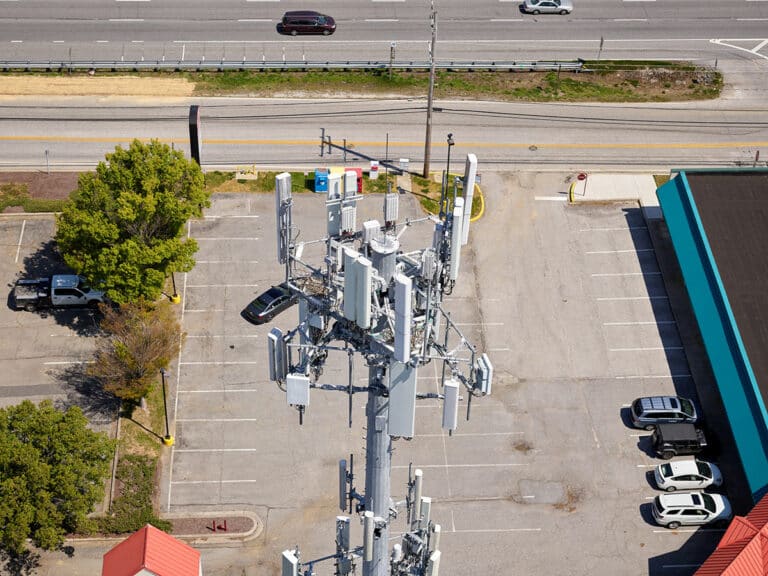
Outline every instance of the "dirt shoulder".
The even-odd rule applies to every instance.
[[[87,75],[67,77],[60,76],[18,75],[0,75],[0,96],[30,96],[34,95],[57,96],[136,96],[181,97],[191,96],[195,89],[195,84],[185,78],[128,76],[109,76]]]

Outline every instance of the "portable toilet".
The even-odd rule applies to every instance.
[[[314,192],[319,193],[328,193],[328,170],[324,168],[319,168],[315,170],[314,188]]]
[[[357,193],[361,195],[363,191],[362,168],[346,168],[345,172],[346,171],[353,171],[356,173],[357,183]]]

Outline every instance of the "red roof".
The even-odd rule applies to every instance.
[[[132,535],[105,554],[103,560],[102,576],[134,576],[144,570],[149,571],[157,576],[200,576],[201,572],[199,551],[176,539],[170,535],[148,524],[143,528]]]
[[[715,550],[696,572],[694,576],[768,576],[768,496],[766,494],[746,517],[735,517]]]

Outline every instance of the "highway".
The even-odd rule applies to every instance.
[[[573,15],[521,15],[516,1],[438,0],[437,60],[618,58],[681,59],[718,67],[725,75],[724,97],[716,102],[634,105],[585,105],[461,102],[435,102],[433,162],[446,159],[445,134],[454,133],[457,154],[476,152],[487,170],[543,167],[577,169],[620,166],[666,168],[678,166],[751,165],[759,149],[768,157],[766,78],[768,67],[768,1],[656,0],[576,0]],[[113,98],[44,98],[6,97],[0,101],[0,167],[74,169],[91,167],[109,151],[133,138],[158,138],[187,150],[187,116],[190,103],[202,105],[205,168],[244,165],[312,167],[341,160],[319,156],[319,138],[323,127],[339,144],[345,139],[358,151],[373,158],[406,158],[419,165],[424,153],[425,100],[355,99],[351,98],[319,101],[197,98],[154,101]],[[283,11],[308,7],[298,1],[222,1],[140,0],[45,2],[37,0],[0,0],[0,60],[39,59],[295,60],[388,59],[391,42],[395,42],[396,60],[427,59],[429,35],[429,1],[423,0],[347,2],[329,1],[321,9],[337,18],[339,31],[331,37],[289,37],[277,35],[275,27]]]

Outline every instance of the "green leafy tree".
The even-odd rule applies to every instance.
[[[134,303],[126,304],[118,308],[103,307],[104,315],[101,326],[108,336],[97,341],[94,363],[87,367],[89,375],[99,380],[104,388],[122,399],[135,402],[147,395],[153,383],[157,380],[160,369],[167,367],[171,359],[178,353],[181,335],[181,328],[171,304],[166,301],[151,303],[141,300]]]
[[[158,299],[169,273],[190,271],[194,264],[193,255],[198,250],[195,240],[182,237],[184,225],[190,217],[201,216],[203,207],[210,206],[209,195],[205,190],[203,173],[195,161],[185,159],[182,153],[153,139],[149,144],[134,140],[126,150],[119,146],[100,163],[94,173],[85,173],[80,176],[77,189],[57,220],[56,239],[66,264],[106,291],[112,300],[121,304],[141,298],[152,300]]]
[[[50,401],[44,401],[38,406],[28,400],[18,405],[0,409],[0,544],[11,553],[18,554],[23,552],[26,538],[30,538],[39,547],[53,549],[61,545],[65,534],[86,528],[89,522],[87,516],[104,494],[104,484],[109,472],[114,443],[103,434],[94,432],[87,427],[87,421],[79,407],[72,407],[65,411],[56,410]]]

